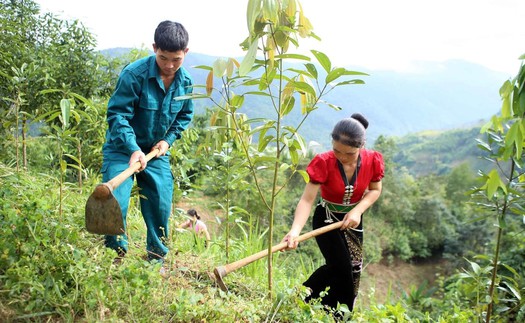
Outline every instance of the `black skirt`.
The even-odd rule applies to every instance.
[[[316,237],[317,243],[325,259],[325,264],[320,267],[315,271],[311,275],[303,284],[311,289],[312,293],[306,300],[308,301],[312,299],[321,297],[321,293],[327,290],[321,299],[321,303],[334,309],[337,308],[337,303],[346,304],[352,312],[359,287],[360,275],[362,268],[362,243],[363,239],[362,224],[362,220],[356,230],[349,229],[342,231],[337,229],[326,233]],[[313,230],[328,225],[327,220],[326,208],[319,204],[316,208],[313,218]],[[331,212],[339,220],[344,219],[345,213],[341,213]]]

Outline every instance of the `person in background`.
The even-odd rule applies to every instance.
[[[210,239],[210,235],[208,230],[206,224],[202,221],[200,216],[195,209],[190,209],[186,212],[191,218],[179,225],[179,228],[184,229],[188,228],[193,230],[198,237],[203,236],[205,237],[205,245],[208,246]]]
[[[192,120],[194,109],[193,101],[188,99],[179,100],[175,98],[191,93],[193,89],[193,78],[182,65],[188,50],[189,35],[182,24],[171,21],[162,21],[155,30],[153,47],[154,55],[140,59],[126,66],[119,76],[115,90],[108,102],[107,115],[108,128],[106,134],[106,140],[103,146],[103,157],[102,172],[104,183],[121,173],[132,164],[140,162],[141,166],[137,173],[127,179],[113,192],[121,208],[125,227],[131,191],[135,178],[140,191],[140,208],[147,230],[147,256],[150,261],[163,261],[168,251],[166,240],[168,236],[168,221],[171,213],[174,184],[169,159],[169,150]],[[125,255],[128,250],[128,241],[124,231],[122,235],[105,236],[105,245],[116,251],[119,259]],[[145,158],[145,154],[158,149],[156,157],[147,162]]]
[[[298,244],[296,240],[308,219],[314,202],[320,189],[320,199],[315,209],[312,221],[314,230],[336,221],[342,221],[341,229],[328,232],[316,237],[317,243],[325,259],[326,263],[320,267],[303,283],[311,292],[306,301],[320,297],[322,292],[328,288],[327,294],[320,300],[327,310],[337,309],[338,303],[347,305],[352,312],[358,292],[363,260],[363,214],[374,204],[381,194],[382,186],[381,181],[384,175],[384,163],[381,153],[365,149],[365,136],[368,120],[362,115],[357,113],[338,122],[332,130],[332,150],[316,155],[306,168],[310,178],[298,203],[291,228],[282,241],[288,243],[285,250],[296,249]]]

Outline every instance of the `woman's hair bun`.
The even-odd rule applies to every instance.
[[[359,113],[355,113],[351,115],[351,119],[352,118],[358,121],[362,124],[365,129],[367,129],[369,124],[368,120],[361,114]]]

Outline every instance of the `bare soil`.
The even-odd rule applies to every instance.
[[[409,293],[411,288],[417,288],[425,284],[427,289],[436,285],[436,280],[445,273],[446,265],[446,261],[441,258],[432,259],[414,262],[410,263],[397,259],[389,263],[385,260],[379,263],[370,264],[365,267],[361,280],[360,295],[361,301],[367,304],[371,298],[378,303],[384,303],[388,301],[395,301],[405,293]]]

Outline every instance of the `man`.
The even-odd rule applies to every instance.
[[[139,188],[141,212],[147,228],[147,247],[148,259],[162,261],[167,253],[166,239],[168,235],[168,222],[171,211],[173,192],[173,178],[170,167],[168,150],[187,127],[192,119],[194,106],[192,100],[177,100],[176,98],[192,92],[193,80],[187,70],[182,67],[188,48],[189,37],[187,31],[179,22],[163,21],[157,27],[154,34],[153,48],[155,55],[138,60],[125,67],[119,77],[115,90],[108,103],[107,115],[108,129],[106,135],[106,141],[103,147],[103,163],[102,167],[103,181],[107,182],[138,161],[142,165],[137,173],[124,181],[113,193],[122,210],[124,224],[126,228],[126,218],[134,177]],[[128,250],[127,236],[123,235],[105,237],[105,245],[115,250],[119,257],[123,257]],[[144,155],[155,149],[159,149],[156,157],[147,162]]]

